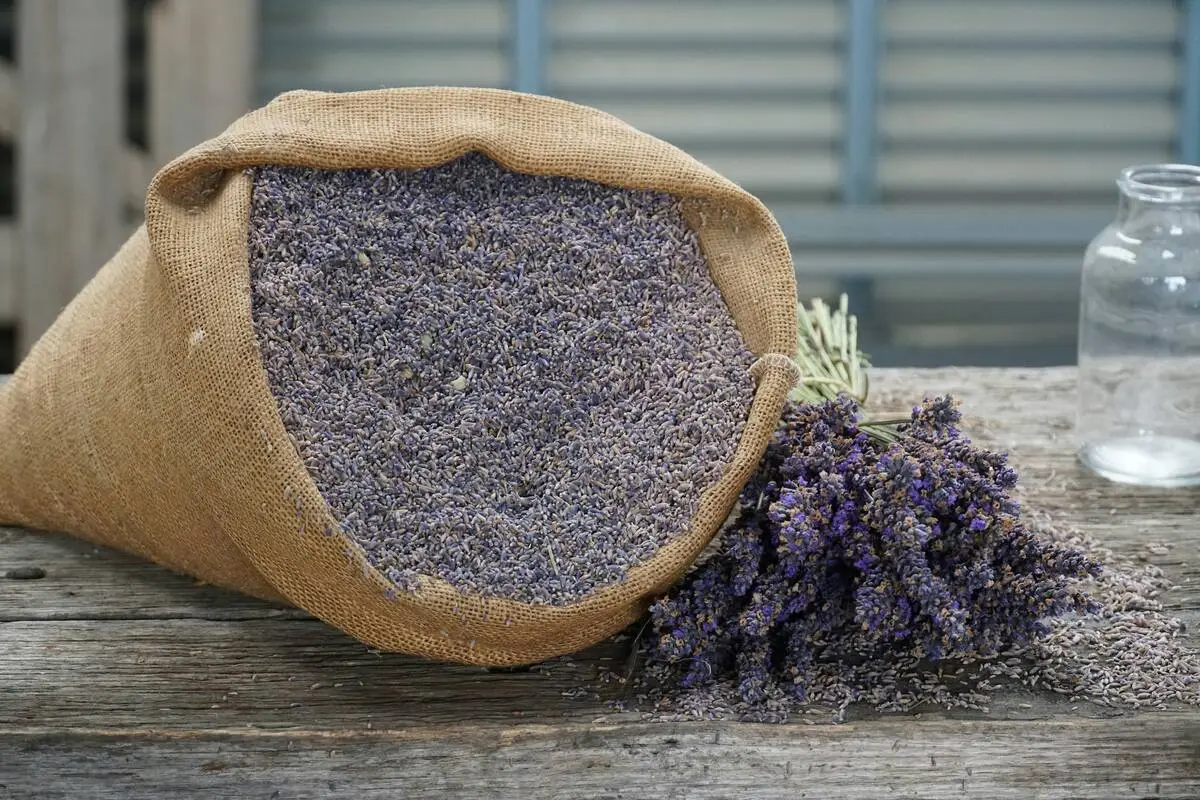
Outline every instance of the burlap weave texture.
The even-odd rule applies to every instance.
[[[763,453],[796,375],[788,360],[796,341],[794,274],[787,244],[773,217],[757,199],[676,148],[597,110],[547,98],[497,90],[417,88],[348,93],[289,92],[163,167],[148,189],[145,223],[68,306],[0,394],[0,522],[65,532],[127,551],[220,586],[296,605],[374,647],[455,661],[498,665],[528,663],[580,649],[617,631],[641,615],[648,601],[676,581],[714,535]],[[721,479],[704,493],[690,530],[630,572],[627,580],[565,606],[541,606],[463,595],[438,580],[429,580],[418,594],[395,593],[346,536],[324,534],[337,524],[287,436],[271,395],[251,324],[247,235],[252,166],[278,164],[325,168],[417,168],[437,165],[471,151],[481,151],[510,170],[585,179],[616,186],[666,191],[682,199],[726,304],[752,352],[759,356],[756,393],[742,440]]]

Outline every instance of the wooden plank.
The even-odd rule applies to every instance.
[[[198,582],[123,553],[102,548],[66,536],[0,528],[0,575],[12,569],[27,567],[42,569],[45,578],[13,582],[0,591],[0,622],[19,621],[99,619],[258,619],[282,617],[300,619],[309,617],[304,611],[275,605]]]
[[[144,151],[131,145],[125,145],[122,157],[123,187],[122,191],[125,202],[135,208],[140,209],[144,203],[145,191],[155,171],[154,164]],[[0,64],[0,140],[11,140],[16,136],[20,112],[17,72],[11,65]],[[11,257],[6,253],[0,251],[0,273],[11,263]]]
[[[21,148],[17,166],[20,258],[18,301],[21,312],[17,354],[23,353],[47,329],[63,308],[119,246],[126,233],[121,217],[121,158],[123,151],[124,4],[119,0],[22,0],[17,8],[20,100],[19,140],[31,145]]]
[[[954,723],[937,741],[914,736],[910,720],[828,728],[723,724],[620,725],[605,721],[584,725],[507,727],[467,723],[435,729],[372,731],[363,729],[332,735],[222,731],[169,735],[123,732],[0,730],[0,797],[127,799],[174,797],[328,798],[332,797],[379,798],[514,797],[565,800],[601,798],[754,798],[758,800],[919,797],[1024,800],[1031,798],[1194,798],[1200,795],[1200,719],[1162,714],[1157,719],[1030,723]]]
[[[629,632],[582,653],[517,673],[441,665],[372,650],[316,620],[223,592],[196,590],[188,580],[122,555],[55,536],[0,532],[0,573],[15,566],[42,566],[43,580],[0,581],[0,790],[16,796],[136,797],[200,791],[216,796],[310,797],[336,791],[360,796],[507,795],[570,797],[889,797],[1200,797],[1200,711],[1127,712],[1030,692],[1002,694],[987,713],[964,711],[884,716],[856,709],[843,727],[771,726],[710,722],[644,724],[636,714],[611,714],[605,704],[620,688],[603,689],[601,696],[572,696],[604,668],[623,668],[630,648]],[[1174,549],[1152,559],[1183,586],[1163,599],[1188,625],[1192,644],[1200,627],[1200,528],[1194,524],[1200,490],[1154,491],[1105,483],[1081,470],[1069,453],[1075,371],[1063,370],[876,370],[872,377],[879,410],[900,412],[927,393],[951,392],[963,399],[968,431],[978,442],[1009,450],[1022,476],[1027,508],[1050,511],[1064,524],[1080,525],[1118,552],[1137,553],[1152,541],[1168,541]]]
[[[256,58],[257,4],[238,0],[160,0],[149,8],[149,82],[150,136],[154,164],[160,166],[201,142],[217,134],[252,107]]]
[[[15,256],[14,227],[10,222],[0,222],[0,324],[15,322],[16,312],[16,278],[15,273],[18,263]]]
[[[489,671],[479,667],[434,664],[404,655],[376,652],[318,621],[280,618],[251,620],[162,619],[0,622],[0,650],[6,678],[0,685],[0,730],[12,727],[63,729],[103,727],[178,732],[245,728],[332,732],[347,730],[442,726],[466,719],[481,722],[590,720],[611,715],[606,702],[622,697],[622,686],[599,686],[600,669],[625,671],[634,629],[580,653],[540,664],[526,672]],[[988,711],[926,709],[921,714],[881,714],[867,708],[852,708],[846,718],[858,722],[907,716],[919,721],[912,734],[938,738],[949,720],[991,720],[1082,719],[1119,716],[1133,720],[1145,716],[1047,693],[1021,690],[996,695]],[[1200,612],[1180,614],[1193,627],[1200,622]],[[807,717],[810,723],[829,723],[831,713]],[[638,720],[638,714],[623,714],[613,719]],[[1180,712],[1200,720],[1200,710]]]
[[[509,722],[517,719],[560,720],[567,716],[591,719],[604,712],[603,702],[565,698],[562,694],[595,679],[600,664],[619,668],[628,652],[625,643],[611,642],[573,659],[561,659],[530,672],[490,673],[482,667],[435,665],[407,656],[374,652],[317,620],[268,620],[220,621],[172,620],[41,622],[0,623],[0,647],[5,678],[0,684],[0,730],[16,726],[58,728],[94,727],[101,719],[105,727],[182,731],[254,727],[275,729],[334,731],[372,726],[389,727],[450,723],[463,718]],[[85,673],[87,681],[73,679]]]
[[[20,105],[19,100],[19,90],[16,70],[9,64],[0,64],[0,139],[11,140],[17,135]]]

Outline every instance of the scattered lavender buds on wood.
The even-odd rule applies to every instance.
[[[633,699],[618,706],[652,710],[656,718],[729,717],[774,721],[826,707],[840,720],[851,704],[863,703],[881,711],[906,711],[924,705],[986,710],[992,690],[1014,684],[1110,705],[1163,707],[1173,701],[1200,704],[1200,655],[1176,641],[1181,625],[1162,614],[1154,594],[1163,586],[1157,568],[1120,561],[1086,537],[1060,532],[1042,517],[1022,518],[1015,496],[1017,477],[1002,455],[976,448],[958,429],[961,414],[948,396],[925,401],[908,419],[864,421],[867,377],[844,301],[836,313],[817,301],[811,314],[802,308],[799,362],[807,379],[793,394],[768,452],[713,553],[653,607],[642,641],[644,668],[631,678]]]
[[[724,719],[782,722],[799,717],[837,722],[874,711],[888,713],[949,709],[989,712],[1005,691],[1028,697],[1035,693],[1119,709],[1168,709],[1182,704],[1200,706],[1200,652],[1185,643],[1183,623],[1166,612],[1158,595],[1172,586],[1158,568],[1113,553],[1082,532],[1060,528],[1046,515],[1034,514],[1025,522],[1032,533],[1058,545],[1079,549],[1103,568],[1078,586],[1089,597],[1090,611],[1044,619],[1046,631],[1023,644],[1006,647],[990,655],[971,655],[930,662],[916,649],[896,648],[880,655],[869,643],[864,648],[852,626],[827,639],[821,657],[811,664],[803,699],[783,683],[771,683],[763,696],[748,702],[741,693],[734,674],[687,688],[680,687],[680,665],[657,661],[631,674],[605,673],[605,684],[622,684],[626,699],[611,703],[617,710],[640,711],[647,720]]]
[[[510,173],[478,153],[424,171],[375,169],[332,171],[273,166],[255,170],[249,234],[253,321],[268,377],[284,422],[314,480],[345,531],[402,591],[412,590],[422,575],[440,578],[465,592],[542,604],[564,604],[614,583],[689,526],[701,495],[730,463],[752,400],[751,357],[707,271],[706,261],[674,198],[659,193],[620,190],[584,181]]]
[[[1050,543],[1024,528],[1009,493],[1017,478],[1001,456],[973,448],[957,430],[958,413],[947,397],[920,406],[890,445],[874,441],[858,428],[858,404],[846,397],[817,405],[790,404],[758,474],[743,494],[741,517],[723,534],[724,550],[699,568],[673,595],[654,606],[648,661],[679,665],[684,688],[735,674],[743,701],[765,699],[774,685],[803,701],[815,677],[815,664],[846,648],[870,662],[900,651],[931,660],[995,653],[1006,646],[1025,643],[1044,631],[1043,618],[1087,609],[1076,583],[1099,570],[1079,551]]]

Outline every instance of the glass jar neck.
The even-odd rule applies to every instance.
[[[1172,164],[1131,167],[1123,170],[1117,182],[1120,192],[1117,222],[1123,225],[1166,215],[1173,219],[1192,218],[1200,225],[1200,166]]]

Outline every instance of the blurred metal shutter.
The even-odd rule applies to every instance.
[[[843,285],[854,286],[868,320],[864,333],[878,363],[1061,363],[1073,359],[1078,264],[1086,241],[1113,216],[1116,171],[1127,164],[1177,159],[1185,41],[1200,65],[1200,0],[685,0],[262,0],[262,99],[289,88],[348,89],[433,83],[502,86],[537,91],[600,107],[683,148],[764,199],[790,236],[803,295],[831,295]],[[1189,114],[1200,115],[1200,88],[1191,88]]]
[[[874,280],[875,351],[888,363],[1067,363],[1074,361],[1079,264],[1086,241],[1114,216],[1116,197],[1113,180],[1124,165],[1176,160],[1183,21],[1179,3],[1163,0],[1007,0],[1001,3],[954,0],[890,0],[882,8],[883,47],[880,64],[877,219],[888,219],[875,247],[843,248],[829,262],[829,269],[860,270]]]
[[[259,78],[260,94],[263,103],[282,91],[299,88],[334,91],[431,84],[482,86],[507,86],[510,74],[508,54],[508,4],[503,0],[348,0],[261,0],[261,57]]]
[[[1120,168],[1131,163],[1172,160],[1180,70],[1176,55],[1180,17],[1175,3],[1156,0],[1007,0],[1003,3],[954,0],[892,0],[885,9],[886,48],[882,65],[883,101],[880,116],[883,149],[880,164],[881,200],[899,202],[943,201],[987,203],[1001,201],[1111,205],[1112,179]]]
[[[1181,15],[1175,2],[1154,0],[1011,0],[1003,3],[944,0],[892,0],[885,11],[878,177],[882,205],[953,210],[954,218],[991,233],[970,247],[903,247],[888,255],[892,267],[911,264],[910,276],[877,279],[874,309],[883,325],[887,360],[911,362],[1073,363],[1080,260],[1086,241],[1115,215],[1117,171],[1129,164],[1175,160],[1180,60]]]
[[[839,177],[838,153],[841,125],[840,96],[842,64],[839,48],[843,32],[842,3],[835,0],[744,0],[735,4],[719,0],[559,0],[548,5],[550,51],[545,88],[549,93],[604,109],[684,149],[771,204],[803,201],[827,203],[835,201]]]

